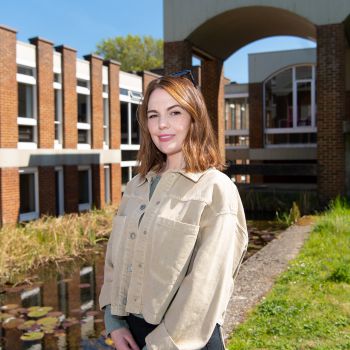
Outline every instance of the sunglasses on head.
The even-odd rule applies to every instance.
[[[181,71],[170,74],[169,76],[174,77],[184,77],[188,79],[193,83],[194,87],[197,87],[197,85],[195,81],[191,71],[190,69],[186,69],[186,70]]]

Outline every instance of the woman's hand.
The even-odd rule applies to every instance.
[[[111,337],[114,343],[115,348],[118,350],[131,350],[129,349],[136,350],[140,350],[133,337],[129,329],[124,327],[115,330],[111,332]]]

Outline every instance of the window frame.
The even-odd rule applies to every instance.
[[[266,135],[281,134],[302,134],[309,133],[307,134],[317,133],[316,118],[317,118],[316,113],[317,106],[316,105],[316,64],[305,64],[289,65],[275,72],[264,80],[263,85],[263,112],[264,148],[296,147],[294,148],[303,147],[316,147],[318,143],[289,143],[267,144],[266,139],[267,141]],[[292,87],[293,109],[292,122],[293,120],[293,127],[281,128],[267,128],[266,125],[267,121],[266,112],[266,84],[274,77],[289,69],[292,69]],[[311,126],[298,126],[297,89],[297,83],[311,82]],[[299,67],[304,67],[306,66],[311,67],[311,78],[303,79],[296,79],[296,69]]]
[[[62,166],[58,166],[54,168],[54,171],[58,173],[58,195],[59,195],[58,199],[59,207],[55,209],[58,214],[58,216],[60,216],[64,215],[65,211],[64,204],[64,175],[63,168]]]
[[[110,118],[109,97],[109,93],[104,90],[108,90],[109,86],[107,84],[103,84],[102,100],[103,106],[103,148],[105,149],[109,149],[110,147]],[[104,87],[106,86],[107,88]]]
[[[20,213],[19,216],[19,220],[20,222],[27,221],[35,220],[35,219],[39,218],[40,213],[39,210],[39,188],[38,169],[36,168],[29,167],[25,168],[19,168],[18,172],[20,177],[21,174],[34,174],[34,201],[35,211],[24,213]]]
[[[77,149],[88,150],[86,149],[91,149],[91,99],[90,84],[90,80],[78,78],[76,80],[77,105],[77,121],[78,119],[78,113],[79,109],[78,104],[78,95],[82,95],[86,96],[87,102],[87,122],[77,122],[77,133],[79,131],[78,130],[82,130],[87,131],[87,143],[79,143],[78,139],[77,145]],[[87,87],[83,87],[78,85],[79,80],[86,82]]]
[[[19,149],[37,149],[38,138],[37,125],[37,81],[36,77],[37,75],[36,68],[31,66],[27,66],[22,64],[17,64],[17,71],[16,75],[17,89],[19,84],[29,85],[32,89],[32,99],[31,104],[32,102],[33,116],[31,117],[25,117],[17,115],[17,126],[29,126],[33,127],[33,142],[27,142],[19,141],[19,136],[18,134],[17,147]],[[30,70],[33,74],[26,74],[18,73],[18,69],[19,67]],[[19,106],[19,100],[17,96],[17,102]]]
[[[56,100],[56,96],[54,96],[55,107],[55,113],[54,126],[55,128],[57,124],[58,126],[58,139],[54,138],[54,148],[57,149],[62,149],[63,141],[63,106],[62,85],[62,74],[54,71],[54,75],[57,75],[59,81],[54,81],[53,83],[54,93],[55,95],[57,91],[57,101]],[[56,111],[58,116],[58,120],[56,120]],[[57,107],[56,103],[56,101],[58,105]]]
[[[79,199],[80,193],[78,193],[78,211],[80,212],[88,210],[90,210],[92,206],[92,175],[91,166],[85,165],[83,166],[78,166],[78,172],[81,171],[88,171],[88,195],[89,201],[86,203],[79,203]],[[81,184],[77,185],[80,186],[80,185]]]

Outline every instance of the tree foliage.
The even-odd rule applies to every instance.
[[[105,39],[98,43],[96,53],[106,59],[113,59],[119,61],[121,64],[121,70],[126,71],[135,71],[148,70],[163,67],[163,40],[154,38],[150,36],[127,35],[126,37],[118,36],[114,38]]]

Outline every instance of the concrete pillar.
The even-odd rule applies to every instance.
[[[54,144],[54,112],[55,114],[54,103],[53,76],[53,43],[44,39],[37,37],[30,39],[30,43],[36,46],[37,77],[37,100],[38,144],[38,148],[53,148]]]
[[[317,26],[317,75],[316,79],[317,87],[317,130],[318,128],[317,141],[318,175],[318,191],[321,204],[326,204],[331,198],[345,194],[345,143],[343,131],[343,122],[345,118],[345,68],[346,40],[345,35],[344,24],[336,24]]]

